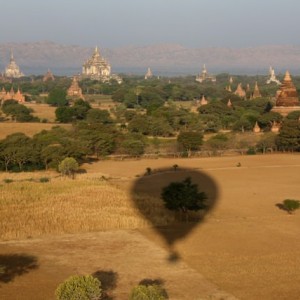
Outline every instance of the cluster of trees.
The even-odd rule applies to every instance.
[[[55,295],[57,300],[95,300],[101,300],[103,295],[106,298],[104,290],[102,287],[100,280],[96,278],[91,275],[74,275],[67,279],[56,288]],[[166,292],[160,285],[154,284],[139,284],[133,288],[129,296],[129,300],[163,300],[168,299]]]
[[[14,100],[7,100],[1,105],[2,112],[12,119],[11,120],[19,122],[38,122],[41,120],[37,117],[32,115],[33,111],[33,110],[21,104]]]

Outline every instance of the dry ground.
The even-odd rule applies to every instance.
[[[4,299],[51,299],[56,285],[69,275],[77,273],[92,273],[97,271],[118,273],[117,287],[111,293],[111,299],[127,299],[128,291],[133,285],[146,278],[163,280],[170,299],[222,299],[216,286],[241,299],[300,299],[300,259],[298,253],[300,249],[300,212],[290,215],[276,207],[276,204],[287,198],[300,199],[300,155],[269,155],[267,156],[246,156],[191,159],[168,159],[125,161],[104,161],[83,167],[89,172],[84,176],[95,176],[99,174],[112,178],[111,180],[126,192],[137,178],[149,167],[155,170],[169,168],[176,164],[180,167],[195,168],[211,177],[216,183],[218,190],[218,202],[203,222],[197,226],[187,235],[176,241],[174,248],[182,259],[175,264],[170,264],[166,259],[168,250],[164,237],[168,235],[177,235],[170,228],[157,230],[149,228],[142,228],[138,230],[113,231],[56,237],[51,236],[20,241],[1,242],[0,249],[2,254],[19,253],[36,256],[40,267],[24,275],[15,277],[10,283],[2,284],[0,295]],[[202,275],[210,282],[203,280]],[[239,162],[242,167],[236,167]]]
[[[49,123],[50,122],[55,122],[56,117],[55,114],[56,107],[53,107],[47,104],[35,103],[25,103],[25,106],[34,110],[33,115],[38,117],[41,119],[47,119]]]
[[[45,130],[49,130],[54,126],[60,126],[64,128],[68,129],[72,128],[70,124],[59,124],[39,123],[29,123],[9,122],[3,122],[1,123],[0,124],[0,139],[3,139],[8,135],[18,132],[22,132],[27,135],[31,137],[36,134],[45,129]]]

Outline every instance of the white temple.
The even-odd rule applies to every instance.
[[[205,63],[203,66],[202,73],[197,75],[195,80],[198,82],[203,83],[201,82],[207,81],[216,82],[216,77],[212,75],[209,75],[206,68],[206,67]]]
[[[144,77],[146,81],[148,79],[149,79],[153,77],[153,74],[150,68],[151,67],[148,67],[147,72]]]
[[[102,57],[101,56],[99,52],[98,47],[96,47],[93,54],[91,58],[86,61],[83,65],[82,70],[82,74],[86,76],[94,79],[109,78],[111,71],[111,67],[107,61]]]
[[[278,85],[282,84],[281,83],[276,77],[274,69],[270,66],[269,71],[270,78],[268,79],[266,83],[269,84],[272,82],[274,82]]]
[[[90,59],[89,59],[83,64],[82,69],[82,77],[85,78],[89,78],[94,80],[98,80],[104,82],[108,81],[112,79],[116,80],[119,84],[122,83],[122,79],[117,75],[113,74],[111,74],[111,67],[109,63],[101,56],[97,46],[96,46],[93,54]]]
[[[5,69],[4,76],[8,78],[19,78],[25,75],[20,71],[20,70],[19,66],[16,63],[13,56],[13,52],[11,50],[10,58],[10,62],[6,68]]]

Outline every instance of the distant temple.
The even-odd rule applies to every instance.
[[[203,66],[202,73],[197,75],[195,80],[198,82],[202,83],[203,82],[207,81],[216,82],[216,77],[212,75],[209,75],[206,68],[205,63]]]
[[[104,81],[109,79],[111,72],[111,67],[109,63],[102,57],[101,56],[99,52],[98,47],[96,47],[93,54],[91,58],[86,61],[83,65],[82,69],[82,73],[83,75],[91,78],[92,79],[100,79]]]
[[[19,88],[18,89],[16,93],[13,88],[12,86],[10,91],[6,91],[3,87],[2,90],[0,92],[0,98],[1,102],[3,102],[7,100],[14,100],[20,103],[24,103],[25,101],[25,97],[21,92]]]
[[[254,133],[259,133],[261,130],[260,126],[259,128],[258,122],[256,122],[254,127],[253,130]]]
[[[10,59],[10,63],[8,65],[5,69],[4,76],[8,78],[19,78],[24,76],[24,75],[20,70],[19,66],[16,63],[13,56],[13,52],[11,51]]]
[[[274,82],[278,85],[280,85],[281,84],[279,80],[276,77],[274,69],[270,66],[269,72],[269,76],[270,76],[266,83],[269,84],[272,82]]]
[[[149,79],[153,77],[153,74],[150,68],[151,67],[148,67],[147,72],[144,77],[146,81],[148,79]]]
[[[202,95],[202,97],[200,101],[200,106],[207,105],[208,103],[208,102],[204,95]]]
[[[229,100],[228,98],[227,107],[231,108],[232,107],[232,103],[230,98]]]
[[[298,98],[298,94],[296,88],[293,83],[290,75],[288,71],[287,70],[283,81],[283,82],[280,87],[281,88],[277,91],[276,98],[276,103],[274,107],[273,106],[272,111],[277,112],[284,116],[293,111],[299,111],[300,109],[300,103]]]
[[[257,83],[256,81],[255,84],[254,90],[252,95],[252,99],[260,98],[262,97]]]
[[[82,92],[82,90],[79,86],[78,81],[76,76],[74,76],[72,82],[72,83],[68,90],[67,91],[67,95],[71,97],[75,97],[79,98],[84,99]]]
[[[43,78],[43,82],[50,81],[54,81],[55,79],[51,71],[48,69],[47,73],[45,74]]]
[[[239,83],[235,92],[233,93],[236,95],[242,98],[246,97],[246,92],[243,88],[241,83]]]

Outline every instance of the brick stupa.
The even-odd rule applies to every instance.
[[[293,111],[300,111],[300,104],[297,91],[296,88],[293,83],[289,72],[287,71],[284,78],[279,90],[277,91],[276,98],[276,103],[274,107],[273,106],[272,111],[277,112],[284,116],[288,114]]]

